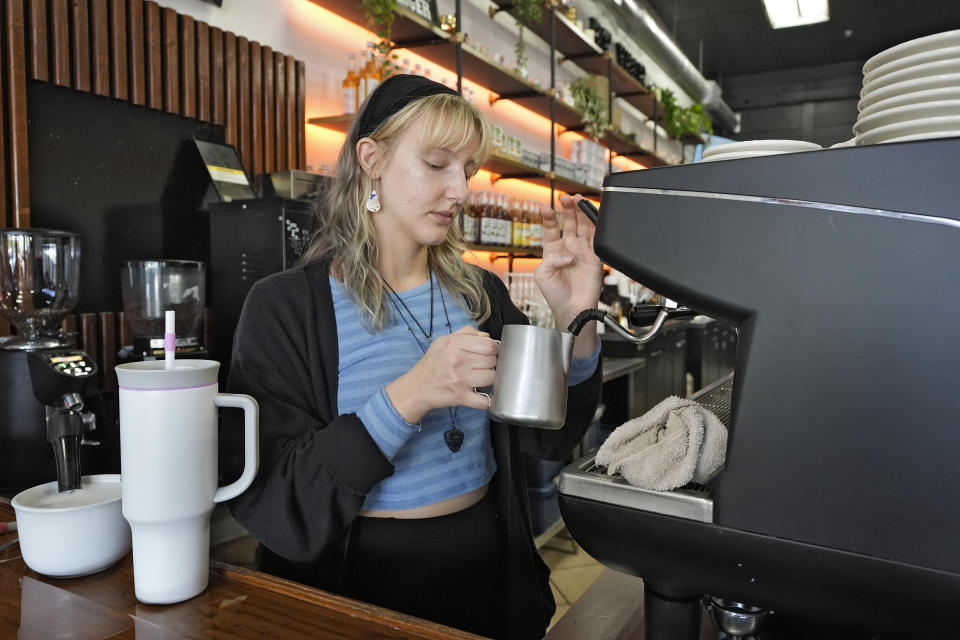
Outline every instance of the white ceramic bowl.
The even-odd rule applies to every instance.
[[[896,83],[914,79],[945,74],[953,74],[960,73],[960,57],[941,60],[936,60],[912,66],[887,73],[869,80],[865,77],[861,91],[861,97],[871,92]]]
[[[869,115],[859,117],[853,128],[855,134],[859,135],[882,126],[940,116],[960,116],[960,100],[947,100],[914,104],[910,104],[878,111]]]
[[[950,46],[927,51],[925,51],[895,59],[874,69],[864,75],[863,84],[866,84],[877,78],[889,73],[917,65],[938,60],[956,59],[960,58],[960,46]]]
[[[701,161],[704,162],[712,162],[728,160],[758,157],[764,157],[774,155],[782,155],[786,152],[778,151],[745,151],[743,152],[733,152],[711,156],[712,157],[703,157]]]
[[[787,153],[822,149],[820,145],[806,141],[771,139],[766,140],[754,140],[733,142],[713,146],[705,150],[702,154],[704,158],[730,153],[738,153],[758,151],[771,151],[779,153]]]
[[[875,69],[896,59],[917,54],[923,52],[960,45],[960,30],[952,30],[919,38],[902,43],[878,53],[866,61],[863,67],[863,73],[868,74]]]
[[[862,111],[874,104],[893,97],[915,92],[939,89],[944,89],[960,87],[960,73],[953,74],[941,74],[916,78],[899,82],[876,89],[865,94],[858,103],[858,110]]]
[[[960,132],[960,116],[938,116],[934,117],[919,118],[914,120],[882,126],[863,133],[856,136],[858,145],[873,144],[898,140],[905,136],[917,136],[912,139],[929,139],[943,137],[952,137]]]
[[[887,109],[902,106],[947,100],[960,100],[960,86],[955,87],[943,87],[900,94],[874,103],[860,111],[857,119],[861,119]]]
[[[952,130],[939,131],[885,138],[874,144],[880,144],[904,142],[927,140],[941,138],[960,138],[960,127]]]
[[[25,563],[36,572],[52,577],[65,578],[87,575],[100,571],[116,563],[131,550],[131,531],[121,512],[121,490],[120,475],[104,475],[83,476],[80,490],[58,493],[56,481],[33,487],[17,494],[11,502],[16,513],[20,549]]]

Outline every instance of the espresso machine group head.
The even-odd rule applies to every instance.
[[[624,498],[627,488],[598,476],[590,491],[584,489],[583,465],[561,477],[561,510],[570,532],[591,555],[616,568],[644,578],[646,586],[672,601],[709,595],[721,610],[726,602],[868,630],[922,637],[955,632],[954,611],[960,596],[960,486],[953,473],[960,450],[960,393],[960,345],[954,326],[960,314],[960,209],[957,205],[956,170],[960,137],[796,153],[611,174],[605,182],[594,249],[604,262],[678,303],[739,325],[726,466],[696,497],[698,508],[690,511],[690,491],[666,492],[647,502]]]

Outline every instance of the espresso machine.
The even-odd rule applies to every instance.
[[[594,250],[604,262],[677,302],[739,327],[735,372],[696,396],[728,425],[726,466],[709,483],[663,492],[644,491],[608,475],[587,456],[561,472],[560,507],[567,529],[586,551],[609,567],[643,578],[647,640],[700,638],[702,613],[707,608],[730,638],[960,638],[956,609],[960,596],[960,487],[954,476],[960,453],[960,344],[955,327],[960,311],[960,222],[956,170],[960,138],[946,138],[750,158],[612,174],[605,181]]]
[[[34,485],[57,479],[61,491],[80,487],[81,470],[91,473],[111,471],[119,467],[118,435],[115,416],[109,394],[90,388],[90,382],[96,378],[97,365],[89,355],[73,346],[61,328],[61,320],[76,305],[79,294],[80,236],[72,233],[39,229],[0,229],[0,311],[17,330],[17,335],[2,339],[0,347],[0,493],[11,494]]]

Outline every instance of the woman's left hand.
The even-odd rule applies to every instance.
[[[593,245],[595,226],[576,205],[583,197],[578,195],[571,197],[565,194],[560,197],[561,208],[558,216],[562,221],[562,228],[557,219],[549,215],[543,216],[543,257],[535,272],[535,280],[554,315],[557,329],[564,330],[581,311],[597,307],[602,286],[602,263],[594,252]]]

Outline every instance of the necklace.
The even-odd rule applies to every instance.
[[[430,275],[430,295],[431,299],[430,306],[431,311],[430,322],[430,331],[428,335],[407,306],[396,292],[384,281],[385,285],[393,295],[388,297],[414,339],[421,352],[425,355],[426,351],[407,320],[396,301],[400,303],[426,338],[427,342],[431,341],[433,330],[433,275],[431,270]],[[462,446],[464,439],[464,432],[456,426],[457,407],[447,407],[451,421],[451,427],[443,433],[445,443],[450,451],[457,453]],[[452,333],[450,321],[443,294],[442,286],[440,289],[440,295],[448,332]]]
[[[406,323],[405,318],[394,300],[394,297],[398,300],[424,336],[428,342],[432,340],[434,322],[433,285],[433,275],[431,270],[430,275],[430,309],[429,332],[426,331],[404,302],[390,284],[383,280],[384,284],[393,296],[390,298],[398,312]],[[448,330],[449,328],[449,318],[447,318]],[[412,328],[407,324],[411,331],[412,333]],[[445,306],[444,310],[446,314]]]

